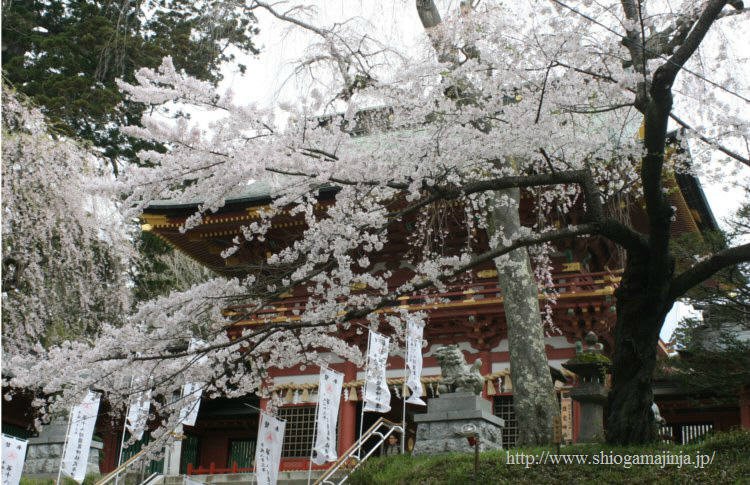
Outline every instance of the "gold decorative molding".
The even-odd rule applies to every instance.
[[[492,278],[497,277],[498,273],[495,269],[490,269],[488,270],[483,270],[476,273],[476,276],[480,278]]]
[[[259,206],[247,208],[246,211],[247,215],[251,218],[260,218],[260,215],[262,211],[266,211],[272,207],[269,205],[262,205],[264,206]]]
[[[381,308],[372,312],[375,314],[389,314],[394,313],[400,310],[417,311],[424,310],[426,311],[453,308],[472,307],[476,307],[492,305],[499,305],[503,303],[503,297],[497,297],[478,300],[467,300],[455,301],[444,303],[433,303],[411,304],[403,303],[396,307]],[[614,294],[615,288],[611,285],[597,290],[573,293],[561,293],[556,296],[557,300],[603,296],[608,297]],[[301,320],[301,317],[292,315],[288,316],[283,315],[271,318],[260,318],[243,320],[233,324],[239,326],[248,326],[260,324],[279,323],[289,323]],[[547,295],[539,293],[538,300],[545,300],[549,298]],[[343,315],[346,312],[340,312],[339,315]]]
[[[582,266],[580,262],[573,262],[569,263],[564,263],[562,266],[562,271],[565,272],[571,272],[580,271],[582,270]]]
[[[168,221],[167,216],[163,215],[151,214],[142,214],[140,218],[143,222],[142,229],[145,231],[149,231],[156,227],[166,227],[170,225]]]
[[[225,266],[237,266],[241,264],[241,261],[239,257],[235,256],[230,256],[232,257],[229,257],[224,260]]]

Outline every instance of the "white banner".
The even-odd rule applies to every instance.
[[[27,440],[17,438],[2,434],[2,485],[18,485],[20,481],[24,465],[27,446]]]
[[[71,412],[70,423],[61,465],[62,472],[77,482],[82,483],[86,474],[89,454],[100,401],[100,396],[96,393],[89,391],[81,404],[74,406]]]
[[[369,349],[367,359],[367,364],[363,397],[364,405],[364,411],[372,411],[382,413],[390,412],[390,391],[387,384],[386,377],[386,366],[389,349],[389,338],[372,331],[369,331]]]
[[[422,353],[422,349],[424,322],[420,320],[410,319],[407,322],[406,353],[406,364],[408,371],[407,381],[406,383],[411,392],[411,394],[405,402],[424,406],[427,404],[419,397],[423,394],[422,390],[421,375],[423,362]]]
[[[275,485],[277,481],[286,422],[261,412],[259,426],[255,458],[255,463],[256,483],[259,485]]]
[[[179,423],[183,425],[194,426],[198,415],[203,386],[202,383],[189,382],[184,385],[182,391],[182,398],[183,402],[179,417]],[[188,352],[193,352],[205,346],[205,342],[198,339],[191,339],[188,348]],[[204,364],[207,360],[206,354],[196,360],[196,364]]]
[[[202,384],[198,383],[187,383],[183,386],[182,395],[182,401],[183,401],[179,416],[179,423],[183,425],[194,426],[198,415],[202,391]]]
[[[323,369],[320,375],[318,391],[318,405],[316,427],[316,437],[312,460],[317,465],[337,460],[337,448],[336,435],[340,401],[343,383],[343,374],[330,369]]]
[[[150,399],[151,391],[149,390],[137,394],[131,401],[127,410],[125,426],[129,433],[138,441],[142,438],[148,420],[150,408]]]

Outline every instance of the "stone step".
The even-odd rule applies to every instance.
[[[213,485],[255,485],[256,481],[253,473],[237,473],[235,474],[193,475],[189,476],[191,480],[197,482]],[[278,485],[306,485],[308,482],[308,471],[280,471],[278,477]],[[178,475],[176,476],[165,476],[161,483],[164,485],[184,485],[185,475]],[[312,471],[312,483],[324,472],[320,471]]]
[[[164,476],[160,474],[152,478],[148,483],[148,485],[163,485],[164,483]]]

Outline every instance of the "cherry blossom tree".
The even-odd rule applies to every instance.
[[[2,204],[3,268],[2,286],[3,350],[6,357],[21,354],[44,355],[44,349],[70,339],[95,338],[102,323],[120,322],[129,305],[129,290],[126,283],[128,259],[131,255],[130,245],[114,206],[103,193],[97,193],[97,186],[107,181],[106,174],[95,156],[71,140],[52,135],[41,113],[17,94],[3,86]]]
[[[552,442],[554,417],[560,413],[552,380],[548,378],[549,370],[545,346],[545,329],[539,309],[538,288],[527,249],[522,247],[509,252],[505,258],[496,260],[499,287],[502,291],[508,337],[510,364],[513,371],[513,405],[516,417],[518,433],[516,443],[520,445],[546,444]],[[443,37],[443,33],[440,28],[442,21],[439,10],[433,1],[416,1],[418,14],[438,56],[451,63],[453,70],[462,62],[461,55],[467,59],[477,57],[480,52],[471,40],[464,41],[462,45]],[[494,197],[508,199],[512,204],[502,204],[488,213],[486,224],[490,234],[502,237],[513,238],[521,228],[520,205],[521,193],[518,187],[495,191]],[[476,91],[471,80],[466,75],[450,81],[451,87],[443,92],[449,97],[466,97],[462,102],[481,105],[481,94]],[[471,2],[461,2],[461,12],[463,17],[470,15],[473,9]],[[475,92],[470,94],[461,94],[454,88],[463,84]],[[512,162],[508,166],[512,175],[518,175],[517,167]],[[476,129],[490,130],[489,126],[485,125]],[[510,265],[514,270],[508,271]]]
[[[607,437],[613,443],[635,443],[653,440],[651,383],[659,332],[674,301],[721,269],[750,259],[750,245],[743,244],[695,257],[695,263],[677,273],[670,244],[673,210],[667,198],[669,170],[687,170],[684,158],[665,156],[670,118],[681,128],[693,151],[692,170],[718,163],[750,165],[736,143],[748,138],[746,78],[736,75],[726,43],[700,49],[710,31],[739,31],[747,15],[742,3],[712,0],[679,4],[627,0],[572,4],[555,0],[507,5],[486,1],[450,15],[431,28],[421,50],[406,52],[378,38],[361,17],[320,27],[310,18],[308,9],[253,1],[253,5],[317,36],[300,65],[313,87],[295,102],[266,107],[246,104],[176,70],[168,57],[158,69],[139,71],[136,84],[121,84],[132,99],[154,106],[139,127],[129,128],[127,133],[169,146],[167,153],[148,152],[140,154],[152,167],[129,168],[121,182],[133,217],[154,200],[204,201],[183,229],[188,231],[254,180],[270,185],[273,201],[223,255],[227,257],[265,239],[275,216],[284,211],[304,217],[305,230],[293,244],[273,252],[243,279],[214,279],[141,305],[125,326],[106,326],[97,341],[54,348],[34,364],[17,357],[14,385],[29,385],[37,375],[51,375],[44,389],[70,399],[83,387],[95,384],[114,402],[137,390],[127,384],[136,378],[166,397],[183,382],[204,382],[209,396],[266,392],[268,368],[324,363],[332,354],[361,364],[361,350],[337,336],[348,325],[391,326],[398,336],[407,315],[375,313],[406,295],[438,289],[478,265],[492,262],[511,278],[526,279],[528,262],[515,251],[567,238],[598,235],[621,247],[626,256],[624,277],[617,291],[617,320]],[[308,290],[307,304],[297,320],[283,324],[268,323],[245,329],[237,339],[229,339],[226,330],[233,321],[220,310],[234,303],[259,309],[297,286]],[[413,274],[408,281],[394,286],[391,272],[377,265],[379,252],[389,243],[389,229],[411,217],[419,221],[408,262]],[[431,211],[449,201],[465,211],[466,243],[458,252],[436,250]],[[644,205],[646,216],[644,233],[608,210],[624,192]],[[517,191],[532,189],[542,221],[531,228],[512,223],[519,206]],[[488,247],[480,251],[470,236],[478,230],[488,233]],[[575,224],[568,216],[575,203],[583,203],[586,217]],[[364,112],[379,113],[363,135],[358,122]],[[320,213],[315,204],[333,189],[336,195]],[[206,340],[202,346],[188,347],[187,342],[198,330]],[[160,401],[160,417],[180,404]],[[64,374],[51,372],[62,358],[69,360]],[[351,293],[354,285],[367,285],[367,293]],[[211,122],[201,122],[197,113],[210,113]],[[176,423],[174,416],[164,421],[164,429]],[[700,98],[700,112],[689,109]]]

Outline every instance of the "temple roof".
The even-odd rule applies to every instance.
[[[271,202],[271,186],[267,183],[263,181],[254,181],[249,183],[243,188],[236,191],[227,198],[225,207],[229,208],[236,205],[246,206],[248,207],[267,204]],[[198,200],[177,201],[173,200],[155,200],[149,204],[144,213],[174,211],[181,213],[186,210],[197,210],[202,201]]]

